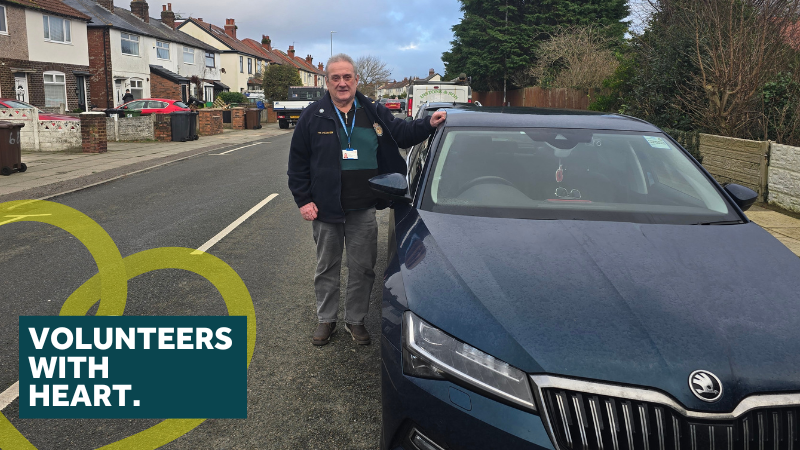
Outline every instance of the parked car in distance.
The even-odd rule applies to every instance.
[[[39,110],[39,120],[65,121],[63,120],[79,121],[79,118],[72,116],[51,113],[43,111],[36,107],[25,102],[14,99],[0,98],[0,108],[24,108],[29,109],[31,108]]]
[[[176,100],[153,98],[145,98],[131,101],[120,106],[117,109],[125,111],[141,111],[141,115],[158,114],[166,114],[177,111],[190,111],[187,105],[181,101]]]
[[[385,99],[385,98],[380,101],[385,107],[393,112],[401,112],[402,110],[402,104],[400,100],[398,99]]]
[[[758,197],[754,191],[736,184],[720,185],[672,138],[646,121],[620,115],[574,111],[485,108],[449,109],[446,121],[427,141],[411,148],[407,174],[386,174],[370,179],[371,188],[394,203],[389,218],[387,262],[383,288],[381,333],[382,449],[527,449],[586,450],[797,448],[800,407],[800,258],[743,214]]]

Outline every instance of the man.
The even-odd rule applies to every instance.
[[[410,147],[424,141],[446,118],[444,111],[438,111],[432,116],[412,122],[396,119],[388,109],[372,101],[356,90],[359,81],[352,58],[341,53],[330,58],[326,68],[328,94],[305,109],[296,126],[292,140],[288,165],[289,187],[304,219],[312,222],[313,236],[316,244],[317,264],[314,281],[317,306],[318,325],[312,337],[312,345],[326,345],[336,327],[339,303],[340,270],[343,248],[347,248],[348,279],[345,308],[345,328],[358,344],[365,345],[372,341],[364,325],[375,275],[374,268],[377,257],[377,226],[375,211],[386,207],[389,203],[377,199],[367,183],[370,178],[383,173],[406,173],[407,168],[398,147]]]
[[[122,103],[124,104],[134,100],[134,98],[129,89],[126,89],[126,91],[122,98]]]

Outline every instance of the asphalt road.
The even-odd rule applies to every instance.
[[[279,195],[209,250],[236,270],[247,286],[254,301],[257,320],[257,344],[248,375],[248,419],[206,421],[186,435],[163,447],[169,449],[226,448],[309,449],[377,449],[380,435],[380,360],[379,351],[380,279],[385,268],[387,211],[379,212],[379,251],[376,283],[366,324],[373,337],[373,346],[357,346],[341,326],[328,346],[314,348],[309,341],[316,322],[312,280],[316,262],[310,224],[301,218],[285,183],[290,133],[218,157],[224,149],[52,199],[77,209],[98,222],[113,238],[124,257],[143,250],[167,246],[197,248],[272,193]],[[43,224],[15,223],[0,228],[0,393],[18,379],[18,317],[22,315],[57,315],[66,297],[97,272],[93,260],[81,244],[65,232]],[[227,315],[222,297],[203,277],[177,270],[162,270],[131,279],[125,315]],[[90,449],[106,445],[155,425],[159,420],[19,420],[17,399],[1,411],[38,449]]]

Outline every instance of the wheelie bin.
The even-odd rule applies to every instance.
[[[197,140],[199,137],[198,132],[198,120],[199,112],[195,111],[191,111],[189,117],[190,121],[189,128],[189,140]]]
[[[260,110],[256,109],[247,109],[245,112],[245,129],[261,129],[262,127],[260,120]]]
[[[24,172],[27,170],[27,165],[21,162],[21,129],[25,124],[0,121],[0,174],[7,176],[15,171]]]
[[[191,140],[190,133],[191,111],[176,111],[171,113],[170,112],[171,120],[172,141],[183,142]]]

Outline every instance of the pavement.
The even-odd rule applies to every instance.
[[[0,176],[0,201],[8,201],[21,199],[43,199],[106,182],[114,179],[216,150],[259,142],[268,142],[270,137],[291,133],[291,130],[281,130],[277,124],[265,124],[261,130],[243,130],[237,131],[225,129],[223,134],[212,136],[201,136],[197,141],[181,142],[160,142],[154,141],[132,142],[109,142],[107,153],[93,154],[74,152],[44,152],[22,151],[22,161],[29,167],[25,173],[14,173],[9,176]]]
[[[291,130],[282,130],[275,124],[267,124],[260,130],[245,130],[237,131],[226,129],[222,135],[204,137],[192,142],[108,142],[108,153],[94,154],[59,152],[23,152],[22,160],[29,166],[27,172],[0,178],[0,202],[22,199],[44,199],[103,183],[156,167],[228,147],[234,148],[238,145],[248,145],[254,142],[267,142],[270,137],[286,134]],[[780,212],[766,205],[755,205],[745,213],[754,222],[768,231],[798,256],[800,256],[800,215]]]

